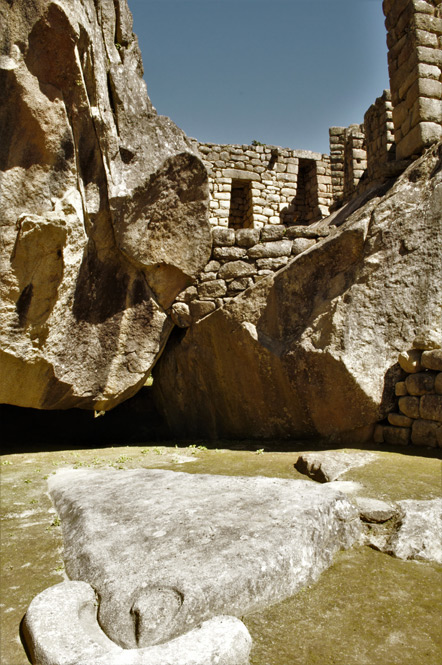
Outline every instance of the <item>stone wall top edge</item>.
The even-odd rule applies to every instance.
[[[199,146],[228,148],[243,150],[247,148],[253,151],[255,149],[259,147],[271,149],[277,149],[287,151],[296,157],[311,159],[316,161],[321,160],[329,155],[326,155],[313,151],[292,148],[270,144],[265,144],[258,146],[243,144],[231,144],[199,141],[198,141],[197,142]]]

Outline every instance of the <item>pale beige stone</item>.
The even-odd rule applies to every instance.
[[[401,352],[398,357],[399,364],[404,371],[410,374],[420,372],[422,368],[421,361],[421,351],[416,349],[412,349],[412,350]]]
[[[442,349],[436,349],[432,350],[427,350],[422,353],[422,366],[427,369],[431,370],[442,371]]]

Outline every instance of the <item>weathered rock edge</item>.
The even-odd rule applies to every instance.
[[[359,538],[361,527],[356,507],[341,493],[330,487],[308,481],[255,477],[232,477],[143,469],[120,472],[113,470],[74,470],[59,472],[49,480],[50,492],[62,521],[66,570],[69,578],[88,582],[100,597],[99,622],[110,639],[124,648],[145,647],[172,639],[213,617],[226,614],[237,617],[288,597],[318,577],[332,562],[333,554],[340,549],[349,547]]]
[[[206,169],[191,142],[168,118],[158,116],[148,97],[137,40],[132,31],[132,18],[125,0],[15,0],[0,0],[0,86],[3,92],[0,113],[0,402],[44,409],[79,407],[108,409],[135,393],[145,380],[167,339],[173,325],[166,312],[179,292],[202,270],[211,255],[211,236],[208,221],[208,181]]]
[[[101,629],[97,620],[97,597],[91,586],[84,582],[70,581],[48,588],[33,599],[25,615],[23,625],[24,638],[33,663],[40,665],[124,665],[190,665],[248,665],[251,646],[251,639],[247,629],[241,621],[235,617],[221,616],[208,620],[198,627],[166,644],[138,649],[123,649],[110,640]]]
[[[442,168],[442,146],[439,142],[408,168],[397,180],[372,193],[367,203],[348,216],[345,208],[339,212],[339,228],[331,227],[330,235],[296,257],[276,274],[267,276],[227,304],[189,328],[183,336],[172,339],[155,370],[153,389],[157,405],[167,422],[172,436],[223,438],[287,438],[322,437],[330,440],[361,441],[371,437],[374,423],[383,418],[393,405],[395,384],[401,373],[396,357],[424,330],[440,332],[442,328]],[[330,222],[337,224],[337,215]]]

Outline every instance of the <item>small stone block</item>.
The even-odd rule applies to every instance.
[[[396,413],[388,413],[388,422],[392,425],[398,427],[411,427],[413,420],[409,417],[402,414]]]
[[[405,415],[411,418],[417,419],[420,415],[419,408],[419,397],[405,396],[407,397],[401,397],[398,402],[399,410]]]
[[[422,395],[434,392],[434,385],[435,377],[433,373],[427,372],[419,372],[421,373],[413,374],[409,375],[405,380],[407,390],[410,395]]]
[[[211,301],[202,301],[194,300],[190,305],[190,313],[193,320],[196,321],[206,316],[210,313],[216,309],[215,303]]]
[[[421,351],[416,349],[411,349],[413,350],[406,351],[399,354],[398,361],[401,368],[406,372],[410,374],[419,372],[422,370],[421,359]]]
[[[252,247],[259,242],[260,234],[260,229],[238,229],[236,232],[236,244],[241,247],[248,248]]]
[[[286,231],[286,227],[282,225],[265,225],[261,230],[261,239],[264,243],[264,241],[271,241],[282,240],[284,236]]]
[[[438,373],[435,379],[435,392],[439,394],[442,394],[442,372],[441,372],[439,373]]]
[[[408,395],[407,389],[404,381],[401,381],[396,383],[395,388],[395,395],[399,397],[402,396]]]
[[[212,231],[213,243],[215,247],[227,247],[235,245],[235,230],[231,228],[218,227],[214,227]]]
[[[429,420],[418,419],[414,423],[411,432],[411,440],[414,445],[419,446],[438,447],[442,432],[442,423]]]
[[[442,371],[442,349],[435,349],[431,350],[423,351],[421,361],[423,367],[430,370]]]
[[[420,400],[420,415],[422,419],[432,420],[442,422],[442,395],[431,394],[427,394],[422,396]]]
[[[384,426],[384,442],[391,445],[408,445],[410,442],[410,435],[411,429],[409,428],[390,426]]]

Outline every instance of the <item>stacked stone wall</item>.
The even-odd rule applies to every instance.
[[[177,325],[184,327],[197,321],[220,307],[264,277],[283,268],[290,259],[314,246],[321,238],[327,236],[329,232],[328,228],[320,225],[286,227],[282,225],[269,224],[260,228],[237,229],[222,227],[213,227],[213,248],[210,261],[195,283],[179,295],[172,309],[172,317]]]
[[[330,152],[332,181],[333,201],[334,205],[340,205],[349,199],[357,192],[359,184],[367,168],[367,154],[365,144],[365,138],[364,125],[354,124],[347,127],[331,127],[329,131],[330,141]]]
[[[364,118],[364,126],[367,155],[367,177],[368,181],[375,181],[385,176],[388,172],[388,165],[396,159],[395,149],[393,115],[393,108],[391,100],[391,94],[389,90],[384,90],[382,96],[376,99],[375,103],[366,112]]]
[[[393,110],[397,160],[419,155],[424,148],[441,138],[442,134],[442,5],[439,0],[384,0],[383,8],[386,19],[389,71]]]
[[[240,228],[260,228],[266,225],[294,225],[309,224],[319,220],[328,215],[333,196],[332,192],[329,156],[307,151],[292,150],[274,146],[252,145],[220,145],[209,143],[199,143],[198,147],[209,174],[211,222],[213,226]],[[241,189],[244,193],[241,203]]]
[[[405,445],[412,444],[418,446],[442,447],[442,349],[422,350],[414,349],[409,352],[403,353],[399,356],[399,362],[406,375],[404,379],[396,384],[395,391],[397,402],[395,410],[388,414],[388,424],[381,424],[376,427],[375,440],[379,443],[386,443],[392,445]]]

